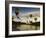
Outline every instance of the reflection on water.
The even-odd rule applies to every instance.
[[[14,22],[13,21],[12,27],[12,31],[21,31],[32,30],[39,30],[40,28],[40,22],[36,23],[28,24],[22,23],[18,22],[20,23]]]

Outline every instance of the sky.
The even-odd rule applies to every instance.
[[[16,8],[19,8],[19,12],[21,16],[22,15],[29,13],[35,13],[37,10],[39,14],[40,10],[40,8],[35,8],[29,7],[31,8],[27,7],[12,7],[12,15],[15,16],[15,12]]]

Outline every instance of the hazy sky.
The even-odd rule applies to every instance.
[[[35,13],[33,12],[38,11],[39,14],[40,8],[33,8],[29,7],[31,8],[27,7],[29,8],[25,7],[12,7],[12,15],[15,16],[15,12],[16,8],[19,8],[19,13],[24,14],[31,12],[29,13]]]

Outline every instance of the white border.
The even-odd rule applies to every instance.
[[[15,35],[26,34],[32,34],[39,33],[43,33],[43,6],[41,5],[34,5],[30,4],[32,5],[24,4],[9,4],[9,35]],[[13,5],[15,7],[31,7],[40,8],[40,30],[34,31],[12,31],[12,9]]]

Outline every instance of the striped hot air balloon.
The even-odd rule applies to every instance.
[[[16,8],[15,13],[17,18],[20,19],[19,16],[19,8]]]

